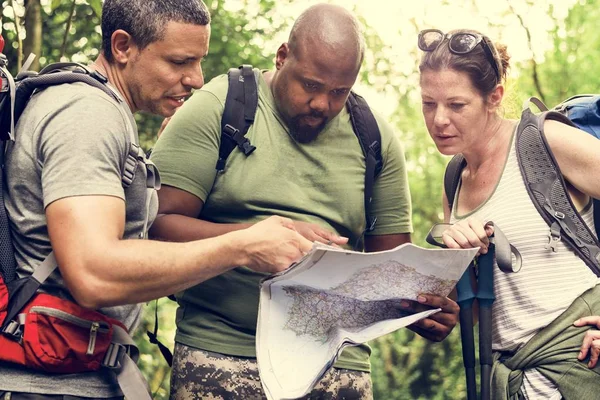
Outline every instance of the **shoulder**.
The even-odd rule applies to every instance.
[[[71,121],[78,126],[85,125],[94,130],[116,126],[122,127],[129,122],[125,118],[116,100],[99,89],[83,83],[72,83],[59,85],[50,87],[33,96],[28,104],[21,117],[23,119],[33,118],[41,123],[57,123],[65,119]]]
[[[38,152],[38,158],[45,159],[45,155],[78,150],[80,154],[90,152],[97,155],[100,149],[105,148],[112,158],[120,159],[121,155],[127,152],[130,139],[131,122],[116,100],[101,90],[83,83],[73,83],[54,86],[48,88],[33,96],[19,120],[16,131],[17,138],[21,143],[31,140]]]
[[[216,76],[207,83],[200,89],[195,91],[191,98],[187,101],[210,101],[211,99],[216,102],[223,106],[225,102],[228,90],[228,75],[226,74]]]
[[[600,141],[588,133],[577,128],[554,120],[544,120],[544,135],[549,145],[553,152],[570,151],[574,151],[579,148],[595,148],[600,146]]]

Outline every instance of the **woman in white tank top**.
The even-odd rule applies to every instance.
[[[420,82],[422,94],[422,110],[427,128],[439,151],[446,155],[462,154],[468,163],[463,170],[452,208],[448,206],[446,193],[443,200],[445,220],[454,224],[443,235],[444,244],[452,248],[481,247],[481,253],[486,253],[493,228],[485,225],[483,221],[492,221],[503,230],[508,239],[520,252],[523,258],[521,272],[506,275],[495,268],[494,274],[496,299],[492,311],[492,345],[494,351],[512,354],[522,348],[536,335],[572,306],[575,300],[597,285],[599,279],[562,240],[555,254],[543,247],[548,241],[548,226],[538,213],[526,190],[517,161],[513,139],[518,121],[505,119],[498,114],[504,94],[504,83],[510,59],[503,45],[495,45],[485,36],[473,30],[457,30],[446,34],[437,30],[424,30],[419,35],[419,48],[424,51],[420,67]],[[572,200],[587,224],[593,229],[593,213],[590,197],[600,198],[600,142],[586,133],[555,121],[547,121],[544,126],[545,136],[568,185]],[[527,399],[562,399],[561,385],[537,368],[523,369],[523,380],[518,394]],[[581,354],[572,356],[589,369],[597,368],[600,349],[600,317],[593,314],[572,323],[590,329],[582,335]],[[600,394],[600,379],[597,387]]]

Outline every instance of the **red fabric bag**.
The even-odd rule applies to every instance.
[[[36,293],[20,312],[19,319],[20,324],[18,336],[0,332],[0,360],[23,365],[33,369],[59,373],[73,373],[98,370],[111,343],[114,324],[126,329],[120,322],[95,311],[85,309],[74,303],[48,294]],[[4,324],[9,300],[9,290],[0,276],[0,326]]]

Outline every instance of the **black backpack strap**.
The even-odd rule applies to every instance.
[[[555,243],[563,238],[596,275],[600,277],[600,244],[597,238],[583,220],[571,200],[562,174],[558,165],[546,140],[543,129],[545,120],[550,119],[573,126],[575,125],[565,116],[555,111],[546,111],[536,115],[529,109],[529,99],[522,113],[516,136],[516,150],[520,169],[530,198],[540,214],[550,227],[548,247],[555,251]]]
[[[366,163],[364,194],[364,201],[366,217],[366,226],[365,230],[362,234],[360,240],[365,233],[373,231],[378,218],[370,213],[370,207],[373,195],[373,189],[374,183],[377,177],[382,170],[383,164],[381,149],[381,138],[380,131],[375,118],[363,97],[353,92],[351,92],[346,103],[353,129],[358,138],[365,157]]]
[[[100,89],[116,100],[120,101],[117,94],[106,85],[106,78],[97,73],[88,74],[87,72],[65,71],[57,71],[29,77],[17,83],[18,87],[15,94],[13,113],[14,111],[13,121],[17,121],[24,110],[29,100],[35,91],[49,86],[66,83],[83,82]],[[13,134],[7,126],[5,129],[3,121],[3,128],[0,134],[0,138],[3,140],[9,139]]]
[[[219,149],[219,158],[216,165],[217,171],[224,171],[227,158],[236,146],[243,152],[245,156],[248,156],[256,149],[245,136],[249,128],[253,124],[258,104],[258,91],[254,72],[251,65],[243,65],[238,68],[231,68],[228,73],[229,86],[221,122],[221,141]]]
[[[449,162],[446,167],[444,178],[444,188],[445,192],[448,202],[449,210],[452,211],[454,201],[457,188],[460,181],[462,171],[465,167],[467,163],[463,155],[461,154],[456,154]]]

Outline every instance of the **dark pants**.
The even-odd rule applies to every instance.
[[[123,397],[101,398],[95,398],[83,397],[67,395],[52,395],[42,394],[28,393],[6,392],[0,390],[0,400],[123,400]]]

